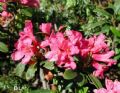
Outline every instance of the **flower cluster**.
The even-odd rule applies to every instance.
[[[48,47],[50,47],[50,51],[49,51],[45,54],[45,58],[46,58],[50,61],[55,61],[57,65],[57,66],[62,67],[69,69],[75,69],[76,67],[76,65],[73,58],[74,55],[79,54],[80,51],[79,50],[77,44],[76,46],[77,41],[81,39],[82,37],[81,33],[74,31],[66,31],[66,33],[59,32],[59,31],[55,33],[55,32],[53,29],[51,33],[50,34],[51,24],[49,23],[47,24],[42,24],[40,27],[40,28],[42,32],[47,34],[44,41],[42,41],[40,46],[43,48],[50,46]],[[72,38],[75,38],[75,40],[72,40]],[[65,33],[66,35],[66,36],[64,35]],[[48,29],[47,27],[48,25]],[[71,34],[72,33],[74,34]]]
[[[51,23],[42,23],[39,27],[40,31],[42,32],[45,37],[44,40],[40,42],[39,47],[47,52],[43,55],[49,62],[55,62],[56,65],[61,68],[70,69],[74,70],[75,69],[80,68],[76,65],[80,63],[76,63],[74,59],[75,55],[79,56],[84,63],[85,65],[89,61],[92,67],[93,66],[95,70],[93,73],[96,76],[98,76],[102,78],[104,77],[104,72],[111,66],[115,64],[117,62],[110,57],[114,56],[114,51],[110,51],[109,47],[105,41],[105,35],[101,34],[98,36],[96,36],[96,35],[87,39],[85,38],[83,38],[82,34],[78,31],[70,30],[62,31],[60,30],[64,28],[62,25],[57,32],[53,28]],[[33,34],[32,24],[30,21],[25,24],[24,32],[20,32],[20,37],[16,44],[15,45],[16,50],[12,55],[12,59],[14,60],[18,60],[22,59],[22,63],[27,63],[30,61],[31,57],[35,55],[36,46],[38,41],[35,38]],[[37,52],[39,52],[38,50]]]
[[[110,51],[109,46],[108,46],[106,42],[105,44],[105,35],[101,34],[99,36],[95,36],[91,37],[88,39],[83,41],[83,44],[81,50],[81,57],[82,55],[83,59],[85,59],[89,56],[88,55],[91,57],[92,61],[92,65],[96,70],[92,73],[96,76],[100,76],[102,79],[103,77],[104,70],[105,72],[108,68],[109,67],[113,65],[114,64],[116,64],[116,61],[110,58],[114,55],[114,51]]]
[[[99,77],[103,78],[103,74],[108,68],[114,64],[116,64],[116,61],[110,58],[114,55],[114,51],[110,51],[109,47],[105,41],[105,35],[101,34],[98,36],[96,36],[96,35],[87,39],[83,38],[82,34],[78,31],[68,30],[64,32],[65,33],[59,31],[57,32],[52,29],[52,27],[50,23],[44,23],[40,25],[40,30],[44,33],[46,34],[45,39],[45,40],[41,42],[41,47],[44,48],[49,46],[50,47],[50,51],[49,51],[45,54],[45,58],[46,58],[50,61],[55,61],[57,65],[57,66],[62,67],[69,69],[76,69],[76,63],[74,61],[73,57],[77,55],[79,55],[82,59],[82,60],[86,62],[85,60],[89,58],[88,57],[91,59],[86,61],[90,61],[91,65],[96,69],[93,73],[95,76],[99,76]],[[84,64],[86,64],[85,62]]]
[[[34,57],[35,52],[36,54],[37,48],[37,42],[33,34],[33,27],[31,21],[27,20],[25,23],[25,27],[23,31],[24,32],[21,32],[19,33],[20,37],[16,43],[15,42],[15,47],[16,49],[14,53],[13,52],[11,56],[13,60],[17,61],[22,59],[22,61],[20,61],[24,64],[27,64],[30,60],[33,55]]]
[[[94,93],[120,93],[120,82],[116,80],[114,82],[111,80],[107,79],[105,81],[106,89],[104,88],[96,89],[95,88]]]

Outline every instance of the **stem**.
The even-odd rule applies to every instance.
[[[47,84],[44,78],[44,73],[42,68],[40,68],[40,77],[42,84],[43,89],[47,89]]]

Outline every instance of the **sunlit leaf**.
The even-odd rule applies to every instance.
[[[97,87],[95,88],[99,88],[97,89],[102,88],[102,85],[99,79],[96,77],[92,75],[88,75],[88,77],[91,83]]]
[[[25,69],[25,64],[19,63],[14,70],[14,72],[17,76],[22,77],[23,73]]]
[[[72,70],[65,70],[64,75],[63,74],[64,79],[71,80],[69,79],[74,79],[77,75],[77,73]]]
[[[29,67],[26,73],[26,79],[28,80],[32,79],[35,75],[36,69],[37,71],[36,64],[30,66]]]
[[[79,91],[78,93],[88,93],[88,89],[90,88],[87,87],[82,87]]]
[[[6,53],[8,52],[8,48],[6,44],[2,42],[0,42],[0,51]]]
[[[76,0],[67,0],[66,3],[67,1],[66,6],[67,8],[74,7],[76,4]]]
[[[53,70],[54,68],[54,62],[50,62],[46,61],[43,67],[48,68],[46,69]]]
[[[120,31],[114,27],[110,27],[111,30],[114,35],[120,37]]]

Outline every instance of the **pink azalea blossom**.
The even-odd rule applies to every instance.
[[[105,35],[101,34],[98,36],[94,36],[88,39],[84,39],[82,40],[82,44],[80,48],[80,52],[81,56],[85,59],[89,56],[91,56],[92,61],[93,59],[92,66],[96,69],[93,73],[94,75],[102,78],[104,77],[103,73],[107,70],[105,69],[108,68],[113,65],[116,64],[116,61],[111,58],[115,54],[114,51],[110,51],[109,48],[109,47],[105,41]],[[100,62],[104,63],[104,65],[99,63]]]
[[[52,27],[52,24],[50,23],[42,23],[39,27],[40,30],[44,33],[49,35]]]
[[[40,0],[20,0],[19,2],[24,5],[32,7],[39,7],[40,5]]]
[[[45,58],[46,58],[50,61],[55,61],[57,65],[57,66],[62,67],[68,69],[75,69],[76,67],[76,63],[74,61],[73,57],[74,55],[79,54],[79,50],[76,44],[78,40],[80,40],[82,38],[80,33],[76,31],[71,32],[73,31],[70,32],[70,33],[66,31],[65,34],[66,32],[67,37],[65,37],[64,33],[60,32],[54,33],[56,32],[51,32],[51,35],[49,32],[50,36],[48,37],[46,37],[44,41],[42,41],[40,46],[43,48],[47,47],[48,46],[50,47],[50,51],[49,51],[45,54]],[[50,24],[48,25],[43,24],[45,25],[45,30],[43,27],[42,29],[42,25],[44,27],[42,24],[41,27],[40,27],[43,32],[45,31],[50,32],[51,25]],[[73,35],[71,34],[74,33]]]
[[[105,82],[106,88],[95,89],[94,92],[95,93],[120,93],[120,82],[116,80],[113,82],[112,80],[106,79]]]
[[[58,66],[60,67],[64,66],[62,67],[68,68],[75,69],[75,67],[76,67],[74,62],[73,61],[72,55],[78,54],[79,52],[78,48],[76,47],[78,46],[75,46],[68,40],[64,37],[63,38],[63,34],[59,32],[57,33],[55,34],[57,35],[51,35],[49,39],[49,44],[51,51],[47,52],[45,56],[48,60],[49,58],[49,61],[56,61]],[[73,64],[75,65],[70,65]]]
[[[1,16],[5,18],[11,17],[12,15],[12,14],[6,11],[2,11],[2,13],[0,13]]]
[[[115,54],[114,51],[108,51],[108,52],[100,54],[93,54],[92,57],[94,60],[99,61],[106,63],[107,63],[108,66],[113,66],[111,65],[116,64],[116,61],[110,58]]]
[[[102,79],[104,77],[104,73],[108,68],[109,67],[103,64],[101,64],[99,63],[94,61],[92,64],[92,66],[96,69],[93,73],[94,76],[100,76]]]
[[[100,52],[103,50],[106,51],[108,51],[109,47],[105,42],[105,35],[104,34],[100,34],[97,38],[97,36],[91,37],[95,40],[92,40],[94,41],[90,40],[91,38],[89,39],[90,41],[89,42],[89,43],[93,42],[95,44],[91,44],[94,46],[91,48],[91,52],[95,53]]]
[[[6,0],[0,0],[0,2],[6,2]]]
[[[102,78],[104,77],[104,72],[111,66],[117,63],[116,62],[116,61],[111,58],[115,54],[114,51],[110,51],[109,47],[105,41],[105,35],[101,34],[98,36],[94,36],[88,39],[85,39],[83,38],[81,33],[77,31],[71,30],[65,31],[64,33],[59,31],[55,33],[55,32],[52,28],[52,27],[51,23],[42,23],[39,28],[43,33],[48,34],[45,37],[44,41],[41,42],[40,47],[44,49],[49,47],[50,48],[48,52],[45,54],[45,58],[46,58],[50,61],[55,61],[56,63],[59,67],[63,67],[69,69],[75,69],[76,67],[76,65],[74,61],[73,56],[77,54],[81,54],[80,55],[83,60],[85,60],[90,56],[92,60],[91,63],[95,70],[93,73],[95,76],[98,76]],[[59,28],[60,29],[64,28],[63,27],[63,26]],[[101,64],[102,63],[104,64]]]
[[[20,32],[19,36],[20,34],[20,37],[15,45],[15,47],[16,49],[14,53],[13,52],[11,56],[13,60],[17,61],[22,60],[21,63],[26,64],[30,61],[31,57],[34,56],[35,50],[35,46],[33,46],[37,44],[37,40],[36,42],[34,35],[33,34],[33,29],[31,21],[26,21],[24,31],[22,32]]]
[[[75,44],[82,39],[82,34],[80,32],[72,30],[68,30],[70,31],[66,31],[66,34],[72,43]]]

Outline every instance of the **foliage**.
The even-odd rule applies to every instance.
[[[19,61],[14,63],[11,58],[11,54],[17,50],[14,45],[20,37],[19,33],[23,31],[24,25],[26,20],[31,20],[33,24],[33,33],[39,42],[44,40],[44,34],[41,33],[39,27],[43,23],[50,23],[53,25],[52,30],[53,28],[56,32],[60,30],[64,32],[64,31],[73,29],[82,33],[84,38],[88,39],[92,36],[102,34],[106,35],[106,39],[105,43],[110,46],[110,50],[114,50],[116,55],[112,58],[118,61],[117,62],[116,65],[112,66],[106,71],[104,76],[109,78],[113,80],[117,79],[120,80],[120,47],[119,49],[120,44],[119,39],[120,41],[120,5],[120,0],[40,0],[40,7],[33,7],[26,4],[23,4],[19,2],[15,2],[14,0],[9,0],[6,2],[0,2],[0,8],[1,14],[3,11],[3,6],[6,5],[7,7],[7,12],[10,13],[10,17],[6,21],[0,13],[0,91],[10,93],[92,93],[95,88],[100,88],[104,86],[104,79],[101,79],[92,75],[92,72],[95,68],[92,67],[89,58],[84,62],[83,59],[75,55],[74,59],[76,63],[80,68],[74,69],[76,70],[66,69],[60,68],[54,61],[50,62],[44,58],[46,56],[40,56],[45,54],[50,48],[45,50],[36,45],[36,48],[39,53],[32,57],[28,64],[23,64]],[[62,29],[58,28],[62,25],[63,27]],[[24,55],[23,59],[26,56]]]

